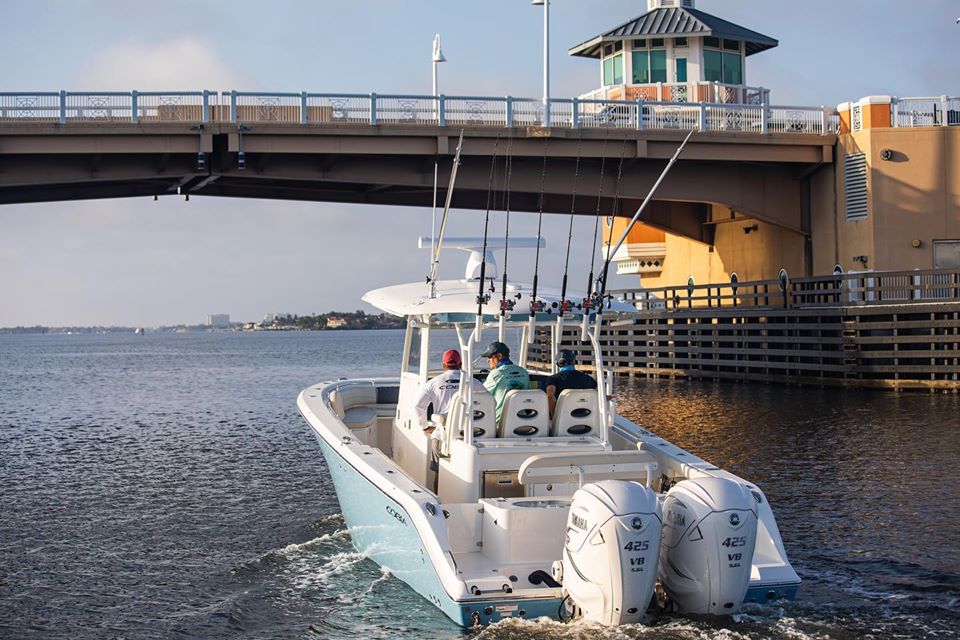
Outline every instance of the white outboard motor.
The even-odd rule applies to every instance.
[[[608,480],[585,485],[574,494],[568,517],[562,563],[555,563],[554,574],[563,584],[564,594],[569,596],[584,618],[607,625],[619,625],[642,621],[652,598],[657,574],[656,565],[661,533],[660,506],[655,492],[636,482]]]
[[[749,584],[757,533],[757,513],[755,500],[748,487],[732,480],[722,478],[705,477],[681,481],[668,491],[663,504],[663,535],[658,570],[661,584],[671,604],[678,612],[696,614],[729,615],[739,611]]]

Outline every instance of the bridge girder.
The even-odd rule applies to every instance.
[[[242,142],[235,125],[209,125],[200,133],[184,125],[0,125],[0,204],[13,203],[164,195],[178,190],[198,195],[390,205],[431,206],[434,160],[439,159],[440,197],[445,195],[457,131],[429,128],[257,125],[243,133]],[[486,207],[492,155],[498,154],[494,202],[503,202],[506,183],[504,160],[509,149],[511,159],[510,204],[513,211],[539,211],[542,184],[544,212],[594,215],[598,209],[604,214],[632,215],[682,138],[683,132],[615,130],[605,131],[472,129],[465,132],[464,149],[452,206],[483,211]],[[647,224],[703,242],[712,242],[709,204],[720,205],[781,226],[807,233],[802,207],[803,183],[812,168],[832,161],[834,136],[707,133],[696,135],[643,218]],[[247,168],[238,167],[238,153],[243,150]],[[205,167],[197,167],[197,153],[205,153]],[[616,179],[623,159],[622,179]]]

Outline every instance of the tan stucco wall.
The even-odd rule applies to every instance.
[[[837,222],[836,169],[834,165],[824,165],[809,176],[811,244],[812,262],[810,275],[824,275],[832,272],[839,259],[839,249],[837,241]]]
[[[668,233],[665,237],[666,257],[663,270],[658,277],[642,277],[642,285],[651,288],[685,284],[691,275],[698,284],[728,282],[732,273],[736,273],[741,281],[775,279],[781,268],[786,268],[790,275],[802,275],[804,271],[804,239],[802,234],[738,214],[736,221],[728,221],[731,215],[729,207],[713,205],[710,218],[721,223],[715,225],[716,230],[713,251],[709,245]],[[744,228],[756,224],[758,229],[748,234],[744,233]]]
[[[838,142],[838,160],[836,168],[837,202],[837,239],[839,262],[845,270],[865,268],[852,260],[852,256],[867,255],[867,269],[886,270],[928,269],[933,267],[933,240],[960,239],[960,127],[930,127],[926,128],[879,128],[842,136]],[[843,185],[843,155],[863,150],[867,157],[868,172],[869,209],[867,221],[846,222]],[[826,242],[818,232],[815,236],[815,256],[820,246]],[[892,160],[882,160],[880,156],[885,148],[893,152]],[[911,246],[914,240],[921,242],[918,248]],[[823,264],[815,257],[817,265]]]

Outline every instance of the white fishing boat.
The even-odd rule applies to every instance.
[[[556,314],[540,313],[532,323],[528,314],[500,313],[498,300],[487,300],[479,330],[476,321],[477,279],[437,282],[434,293],[426,282],[369,291],[364,300],[391,314],[407,317],[407,326],[399,378],[326,381],[301,392],[297,405],[321,445],[354,546],[465,627],[511,617],[568,619],[580,615],[608,625],[643,621],[657,589],[661,604],[681,613],[736,614],[743,603],[795,597],[800,580],[788,561],[770,505],[759,487],[696,457],[617,413],[593,322],[583,344],[596,366],[597,391],[564,391],[550,420],[543,390],[511,391],[498,424],[494,419],[494,397],[461,384],[460,397],[447,417],[435,493],[430,468],[429,440],[413,406],[417,391],[434,375],[429,356],[449,343],[436,344],[438,332],[453,330],[464,358],[466,376],[484,377],[471,366],[479,347],[505,329],[519,329],[519,364],[526,365],[531,327],[545,323],[558,335]],[[508,293],[522,310],[529,307],[531,288],[510,284]],[[572,310],[562,323],[585,329],[583,310]],[[549,307],[562,302],[555,291],[537,297]],[[545,377],[532,372],[535,383]]]
[[[603,318],[633,309],[594,292],[571,303],[564,290],[547,292],[492,277],[494,244],[486,239],[449,239],[446,247],[471,251],[463,280],[436,280],[437,244],[431,276],[427,281],[369,291],[362,299],[385,312],[406,318],[406,331],[398,378],[344,379],[317,384],[301,392],[297,405],[321,445],[354,546],[463,626],[483,625],[507,618],[585,619],[608,625],[640,623],[659,608],[690,614],[733,615],[746,603],[795,598],[800,579],[788,561],[771,507],[759,487],[690,454],[616,412],[612,373],[606,370],[599,338]],[[487,342],[513,337],[517,363],[527,367],[532,343],[546,334],[551,353],[561,346],[578,348],[596,376],[597,389],[562,391],[551,416],[542,383],[551,371],[531,372],[531,389],[509,391],[497,421],[494,396],[462,383],[448,414],[423,425],[414,404],[421,389],[440,370],[430,356],[456,345],[463,355],[463,378],[484,380],[487,372],[475,370],[474,360]],[[423,430],[434,424],[442,429],[437,471],[431,469],[431,437]],[[510,247],[542,247],[541,239],[510,240]],[[577,340],[560,344],[572,328]]]

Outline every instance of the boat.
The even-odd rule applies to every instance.
[[[398,377],[328,381],[313,385],[298,395],[298,408],[320,445],[354,546],[464,628],[512,618],[584,619],[607,625],[642,623],[663,609],[683,614],[735,615],[745,603],[795,598],[801,581],[788,560],[771,506],[759,486],[711,464],[616,413],[612,372],[605,370],[599,336],[602,319],[633,308],[608,299],[597,304],[572,304],[556,291],[535,292],[530,286],[512,283],[498,291],[496,278],[481,274],[494,263],[488,245],[455,238],[446,246],[471,252],[464,279],[403,284],[370,291],[362,300],[407,321]],[[464,375],[482,380],[487,372],[475,368],[474,360],[489,340],[513,338],[519,365],[528,366],[535,338],[545,339],[553,353],[572,329],[584,362],[591,362],[598,389],[563,392],[550,418],[545,393],[538,388],[509,392],[496,422],[493,397],[462,384],[449,415],[434,418],[444,431],[436,477],[430,469],[430,440],[413,407],[416,392],[437,372],[432,355],[456,345],[463,355]],[[550,371],[531,371],[532,387],[541,384]]]

